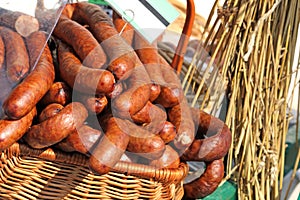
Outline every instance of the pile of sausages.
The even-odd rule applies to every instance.
[[[105,174],[112,170],[118,161],[141,163],[159,168],[177,168],[181,162],[192,161],[206,162],[206,171],[197,179],[184,185],[185,193],[188,198],[200,198],[212,193],[220,183],[224,175],[224,169],[223,158],[227,153],[231,143],[231,134],[227,126],[220,120],[202,111],[190,107],[183,93],[180,80],[176,73],[164,59],[158,54],[156,43],[150,44],[138,34],[115,13],[110,17],[97,5],[82,2],[66,6],[53,32],[52,37],[55,45],[51,49],[44,32],[40,30],[35,31],[27,36],[22,36],[12,27],[0,26],[0,48],[1,92],[0,101],[2,105],[2,116],[0,122],[0,150],[3,151],[16,142],[26,143],[33,148],[55,148],[68,152],[79,152],[86,155],[89,159],[90,169],[99,174]]]

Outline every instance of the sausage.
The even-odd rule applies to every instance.
[[[65,42],[67,44],[73,47],[74,50],[81,60],[84,65],[88,67],[95,68],[101,68],[105,66],[106,60],[106,56],[101,46],[89,30],[84,27],[78,23],[74,21],[63,15],[61,15],[53,31],[53,35]]]
[[[157,135],[153,134],[146,130],[142,127],[135,124],[128,120],[118,119],[117,123],[121,129],[129,135],[129,142],[127,148],[128,151],[132,153],[136,153],[138,155],[146,158],[151,160],[156,159],[162,156],[162,155],[165,150],[165,145],[162,139]]]
[[[18,83],[20,81],[26,76],[29,71],[29,59],[26,47],[24,42],[22,38],[19,34],[14,31],[10,29],[5,27],[1,27],[0,30],[0,34],[4,43],[5,47],[5,59],[7,76],[10,81],[14,83]]]
[[[157,83],[152,83],[150,87],[150,96],[149,101],[151,102],[155,101],[158,97],[161,91],[161,89],[160,85],[156,84]]]
[[[61,78],[70,86],[74,89],[87,94],[98,94],[102,93],[107,94],[112,92],[114,88],[114,81],[115,83],[114,77],[111,72],[103,69],[94,69],[83,66],[78,58],[72,53],[70,48],[66,46],[66,44],[59,42],[58,48],[58,52],[59,70]]]
[[[81,126],[87,117],[88,113],[85,107],[81,103],[77,102],[72,102],[62,109],[59,113],[52,117],[42,122],[31,127],[31,129],[25,134],[24,138],[27,143],[33,148],[41,148],[48,147],[59,142],[68,136],[72,132],[77,128]]]
[[[170,168],[168,169],[174,168],[178,168],[180,164],[180,158],[178,154],[170,145],[166,145],[166,148],[162,156],[158,159],[150,161],[149,165],[158,168]]]
[[[101,138],[99,142],[91,153],[91,155],[89,159],[89,165],[91,169],[99,174],[105,174],[109,172],[120,159],[124,153],[128,144],[129,140],[129,135],[123,131],[121,127],[119,127],[118,122],[117,123],[116,118],[113,117],[108,120],[107,125],[107,129],[104,136]]]
[[[0,37],[0,68],[1,72],[4,67],[5,55],[5,47],[4,43],[2,39],[2,37]]]
[[[71,19],[76,5],[76,3],[70,3],[66,4],[61,14],[62,15],[63,15]]]
[[[132,120],[136,123],[141,124],[146,123],[150,123],[153,119],[151,118],[150,111],[153,107],[154,106],[149,100],[144,107],[136,113],[133,115],[132,116]]]
[[[94,96],[90,95],[81,95],[77,98],[81,99],[79,101],[83,103],[85,105],[89,112],[96,114],[96,115],[102,112],[105,107],[107,106],[108,102],[108,101],[105,95],[98,95]]]
[[[29,113],[20,119],[16,120],[4,119],[0,120],[0,151],[2,151],[6,149],[19,140],[25,133],[29,128],[31,125],[33,120],[36,115],[36,108],[34,107]]]
[[[156,100],[155,101],[155,102],[160,104],[166,108],[169,108],[179,104],[182,100],[184,98],[184,94],[182,88],[180,80],[173,68],[166,62],[162,56],[159,56],[160,63],[160,67],[164,80],[166,84],[162,85],[161,86],[161,90],[160,94]]]
[[[121,83],[120,81],[116,83],[114,87],[113,91],[108,94],[107,93],[107,98],[108,96],[111,100],[112,99],[116,97],[122,93],[124,88],[123,87],[122,81]]]
[[[171,122],[167,121],[166,120],[162,129],[159,133],[159,134],[163,141],[167,144],[171,142],[175,139],[177,133],[176,132],[176,128]]]
[[[56,103],[52,103],[50,104],[43,109],[39,115],[38,119],[39,123],[40,123],[54,116],[60,112],[64,107],[63,105]]]
[[[137,56],[134,51],[132,47],[121,37],[116,29],[113,24],[112,20],[105,12],[102,8],[97,5],[92,4],[85,2],[78,2],[74,10],[72,18],[76,21],[83,21],[88,24],[90,29],[94,36],[100,43],[110,60],[108,68],[115,76],[117,80],[123,79],[127,79],[130,75],[132,70],[135,66]]]
[[[43,97],[40,102],[40,104],[44,105],[48,105],[52,103],[57,103],[63,105],[65,105],[71,102],[72,96],[72,92],[70,86],[69,86],[64,82],[59,81],[53,83],[48,91]]]
[[[29,36],[32,33],[39,30],[39,24],[38,20],[34,17],[21,12],[16,11],[12,11],[1,8],[0,9],[0,25],[7,27],[15,31],[22,36],[25,37]]]
[[[177,134],[174,140],[174,144],[177,149],[181,151],[186,149],[186,148],[190,146],[194,139],[195,135],[195,130],[190,108],[186,99],[184,98],[181,102],[181,103],[171,108],[168,112],[168,116],[171,123],[175,125]]]
[[[122,30],[121,37],[130,45],[132,45],[134,34],[134,30],[132,26],[124,20],[114,11],[113,12],[112,16],[114,27],[115,25],[116,30],[120,33]]]
[[[182,154],[181,158],[186,161],[203,161],[208,162],[219,159],[223,158],[227,154],[231,144],[232,138],[231,133],[228,127],[224,122],[217,118],[202,111],[195,108],[191,108],[193,118],[197,131],[196,138],[186,151]],[[205,134],[207,138],[203,138]]]
[[[189,183],[183,185],[184,189],[184,193],[188,198],[197,199],[202,198],[214,192],[222,180],[224,175],[224,166],[223,161],[224,160],[220,159],[219,160],[215,160],[211,162],[206,162],[206,168],[204,172],[200,177]]]
[[[143,124],[143,128],[153,134],[157,134],[163,129],[165,121],[167,120],[167,114],[165,110],[159,105],[154,105],[152,104],[151,108],[150,106],[149,115],[151,120],[149,123]]]
[[[82,125],[80,128],[76,129],[72,132],[64,139],[55,146],[57,146],[61,149],[67,152],[71,152],[75,151],[79,152],[83,154],[88,154],[94,145],[103,134],[100,130],[95,129],[87,125]]]
[[[31,111],[45,94],[49,89],[53,83],[54,79],[54,67],[52,61],[52,57],[48,46],[45,46],[37,65],[33,71],[18,85],[14,88],[3,104],[3,108],[6,115],[10,118],[15,119],[19,119]],[[41,32],[33,32],[26,40],[28,49],[43,49],[39,46],[46,44],[46,36]]]
[[[142,66],[135,67],[128,81],[128,89],[126,90],[121,94],[112,100],[112,107],[113,113],[115,116],[119,116],[121,118],[131,119],[131,115],[132,116],[144,107],[148,101],[150,97],[150,80],[144,67],[141,65]]]

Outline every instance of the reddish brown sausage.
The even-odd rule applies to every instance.
[[[195,126],[196,126],[197,132],[196,138],[191,145],[184,153],[181,157],[183,160],[190,161],[203,161],[207,162],[223,158],[227,154],[230,147],[232,138],[230,130],[224,122],[217,118],[202,111],[195,108],[191,108],[191,110]],[[203,139],[204,134],[207,138]]]
[[[42,54],[36,67],[19,85],[14,88],[3,105],[3,108],[7,116],[13,119],[18,119],[22,117],[31,111],[45,94],[49,89],[53,83],[54,79],[54,67],[52,61],[52,57],[48,46],[46,46]],[[39,46],[45,44],[46,40],[44,33],[40,32],[33,32],[26,40],[28,49],[43,49]]]
[[[166,144],[172,142],[175,138],[177,133],[176,132],[176,128],[171,122],[167,121],[166,120],[162,129],[159,133],[160,136]]]
[[[175,125],[177,133],[177,134],[174,140],[174,144],[180,151],[184,150],[191,145],[194,139],[195,135],[195,130],[190,108],[186,99],[184,98],[181,102],[181,103],[173,107],[169,110],[168,115],[170,122]]]
[[[101,69],[94,69],[88,68],[82,65],[79,59],[72,53],[70,48],[65,45],[64,43],[60,42],[58,48],[58,53],[59,69],[61,78],[70,86],[74,89],[84,93],[91,94],[99,94],[101,93],[108,94],[112,92],[114,88],[114,84],[115,80],[111,72]]]
[[[166,144],[166,148],[162,156],[158,159],[150,161],[149,165],[158,168],[178,168],[180,163],[180,159],[178,154],[171,146],[167,145]]]
[[[80,128],[76,129],[71,133],[63,140],[56,145],[59,148],[67,152],[71,152],[76,151],[84,154],[88,154],[91,149],[98,140],[102,135],[103,133],[99,130],[93,128],[87,125],[82,125]]]
[[[108,103],[108,101],[105,95],[101,95],[91,96],[84,95],[80,97],[79,97],[81,102],[85,105],[89,112],[90,111],[92,113],[96,114],[96,115],[102,112],[106,107]]]
[[[161,72],[163,75],[164,80],[166,84],[161,85],[161,90],[160,94],[156,100],[154,102],[158,103],[167,108],[169,108],[179,104],[182,100],[184,98],[184,94],[182,88],[180,80],[173,68],[161,57],[163,56],[159,56],[160,58],[160,66]]]
[[[127,120],[118,119],[118,124],[121,129],[129,135],[129,142],[127,148],[128,151],[151,160],[156,159],[157,159],[162,156],[162,155],[165,150],[165,145],[162,139],[157,135],[153,134],[146,130],[142,127],[135,124]]]
[[[124,79],[128,78],[131,73],[131,71],[135,66],[136,61],[137,57],[134,51],[130,45],[120,36],[118,32],[113,25],[112,20],[105,12],[102,8],[96,5],[84,2],[77,3],[77,4],[72,17],[75,20],[83,21],[88,24],[91,31],[95,37],[101,44],[106,53],[110,60],[108,69],[114,74],[117,79]]]
[[[81,60],[83,64],[88,67],[95,68],[101,68],[105,66],[106,60],[106,56],[102,48],[98,42],[94,37],[91,32],[88,31],[85,27],[63,15],[62,14],[53,32],[54,35],[62,40],[69,45],[73,47],[74,50]]]
[[[220,160],[215,160],[211,162],[207,162],[206,165],[206,169],[204,173],[198,178],[190,183],[184,184],[184,192],[186,196],[186,197],[196,199],[202,198],[214,192],[222,180],[224,175],[224,165],[222,159],[218,159]]]
[[[132,44],[134,35],[134,30],[132,26],[121,18],[115,11],[113,11],[112,20],[113,18],[113,23],[116,29],[119,33],[122,31],[121,36],[130,46]]]
[[[5,59],[7,76],[10,81],[14,83],[18,83],[20,81],[26,76],[29,71],[29,59],[26,47],[24,42],[22,38],[19,34],[8,28],[2,27],[0,29],[0,34],[3,40],[5,47]]]
[[[156,84],[157,83],[152,83],[150,89],[150,96],[149,101],[152,102],[156,100],[160,94],[161,90],[161,89],[160,85]]]
[[[34,107],[29,113],[20,119],[16,120],[12,120],[6,119],[0,120],[0,151],[2,151],[6,149],[19,140],[25,133],[28,130],[32,123],[33,119],[36,115],[36,108]]]
[[[131,119],[131,117],[144,107],[148,101],[150,97],[150,80],[144,67],[141,65],[142,66],[135,67],[129,79],[128,89],[114,99],[113,99],[112,103],[112,107],[114,115],[122,118]]]
[[[92,152],[90,157],[89,160],[89,164],[90,168],[99,174],[104,174],[109,172],[120,159],[124,153],[128,144],[129,140],[129,135],[122,130],[119,126],[116,120],[117,119],[113,117],[108,120],[107,125],[107,129],[104,136],[101,139],[97,145]]]
[[[25,141],[33,148],[41,148],[48,147],[59,142],[68,136],[72,132],[77,128],[81,126],[87,117],[88,115],[86,108],[82,104],[77,102],[74,102],[69,104],[62,110],[54,116],[46,120],[39,124],[32,126],[28,133],[24,137]]]
[[[63,105],[69,104],[72,98],[72,92],[70,87],[64,82],[59,81],[54,83],[53,83],[49,90],[48,91],[43,97],[40,102],[43,105],[48,105],[52,103],[57,103]]]
[[[53,103],[51,104],[50,104],[43,109],[39,116],[39,123],[40,123],[54,116],[60,112],[64,107],[63,105],[57,103]]]
[[[124,89],[123,86],[122,82],[117,82],[114,87],[113,91],[111,93],[107,94],[107,98],[108,96],[111,100],[112,99],[116,97],[122,93]]]

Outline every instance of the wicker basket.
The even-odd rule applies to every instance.
[[[18,199],[22,200],[27,199],[73,199],[150,199],[181,199],[183,196],[183,180],[188,172],[188,164],[181,163],[179,169],[156,169],[152,167],[139,164],[130,164],[123,162],[119,162],[113,171],[104,175],[97,175],[92,173],[89,169],[87,163],[87,157],[78,153],[71,154],[51,149],[41,150],[37,150],[30,148],[26,145],[16,143],[5,151],[1,153],[0,168],[0,199]]]

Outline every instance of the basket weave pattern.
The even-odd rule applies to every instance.
[[[69,154],[51,149],[41,150],[32,149],[25,145],[21,144],[15,144],[1,154],[0,167],[0,199],[65,199],[69,200],[78,199],[170,199],[181,199],[183,195],[182,179],[188,174],[188,166],[183,162],[178,169],[155,169],[151,167],[139,164],[132,164],[119,162],[113,171],[107,174],[100,176],[92,173],[89,169],[87,163],[87,157],[80,154]]]

